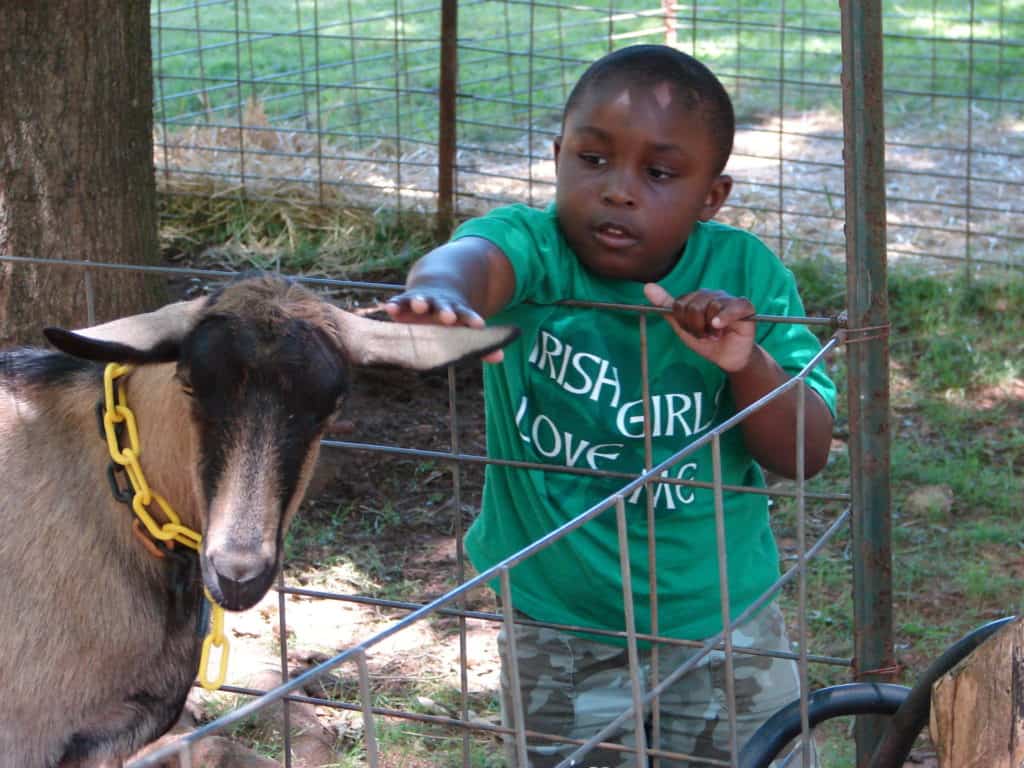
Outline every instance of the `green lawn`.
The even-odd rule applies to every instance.
[[[258,98],[273,121],[372,140],[397,135],[423,141],[435,141],[440,23],[439,3],[322,0],[312,3],[252,2],[173,5],[153,3],[153,42],[159,120],[234,122],[238,102]],[[530,120],[542,126],[557,114],[566,92],[585,64],[614,45],[666,41],[658,4],[626,0],[604,4],[588,0],[570,5],[479,2],[459,3],[461,136],[469,140],[505,141],[501,125],[519,130]],[[738,0],[734,2],[679,4],[677,42],[712,66],[733,93],[741,118],[787,110],[837,108],[841,49],[838,6],[833,0]],[[1024,18],[1021,0],[981,0],[975,3],[973,24],[968,6],[949,0],[911,0],[884,6],[889,112],[895,118],[922,110],[959,113],[968,88],[986,113],[1003,108],[999,101],[1024,97],[1024,82],[1018,66]]]

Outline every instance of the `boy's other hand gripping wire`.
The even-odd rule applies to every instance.
[[[644,286],[645,296],[653,305],[673,310],[665,318],[682,341],[694,352],[715,364],[727,373],[734,373],[746,367],[750,361],[754,346],[756,323],[748,318],[756,312],[753,304],[746,298],[733,296],[723,291],[699,290],[675,298],[658,284],[649,283]]]

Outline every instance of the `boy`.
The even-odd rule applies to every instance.
[[[406,291],[384,306],[395,320],[481,326],[486,318],[521,326],[523,336],[484,366],[488,450],[492,457],[634,473],[644,469],[643,400],[636,316],[554,304],[569,299],[666,307],[673,312],[648,324],[652,436],[655,465],[785,381],[820,349],[814,335],[798,324],[758,324],[745,318],[755,313],[803,315],[792,275],[758,239],[747,233],[710,221],[729,196],[733,180],[722,172],[733,146],[734,116],[728,94],[707,67],[687,55],[665,46],[643,45],[617,50],[591,65],[569,95],[555,147],[556,203],[545,211],[510,205],[462,225],[449,243],[425,255],[410,271]],[[517,625],[516,637],[527,730],[587,739],[631,704],[629,666],[622,640]],[[621,631],[625,625],[615,515],[607,512],[511,570],[513,604],[522,615],[537,621]],[[722,630],[712,492],[690,486],[654,483],[657,633],[697,641]],[[623,479],[488,466],[481,514],[467,533],[466,547],[474,566],[483,571],[622,488]],[[660,697],[659,749],[728,761],[729,729],[722,656],[714,653]],[[790,478],[796,475],[796,391],[792,388],[721,437],[723,482],[763,488],[760,465]],[[725,493],[731,612],[738,615],[779,575],[778,559],[763,494]],[[799,694],[794,662],[738,653],[734,669],[740,746],[765,719]],[[637,631],[653,629],[645,491],[626,498]],[[814,371],[806,399],[805,474],[809,477],[826,465],[836,391],[822,369]],[[733,631],[735,644],[789,651],[780,610],[773,604]],[[674,478],[711,482],[712,456],[707,446],[669,471]],[[554,766],[575,748],[536,738],[529,743],[530,765]],[[588,753],[584,766],[636,766],[632,753],[606,749]],[[662,678],[693,654],[692,649],[662,645],[657,663]],[[507,676],[503,676],[503,710],[511,712]],[[632,745],[631,720],[620,742]],[[641,660],[648,671],[651,651],[644,647]]]

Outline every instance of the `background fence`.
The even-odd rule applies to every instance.
[[[610,48],[638,42],[674,42],[711,65],[735,98],[740,130],[729,170],[738,181],[724,218],[759,233],[783,256],[842,255],[844,210],[841,98],[840,16],[835,3],[818,0],[739,0],[716,2],[496,2],[489,0],[455,3],[366,0],[260,3],[249,0],[211,0],[179,5],[159,0],[152,6],[158,140],[156,160],[163,191],[176,194],[227,194],[393,211],[469,215],[506,202],[548,203],[553,193],[551,149],[566,93],[587,63]],[[935,268],[945,262],[1024,266],[1024,208],[1019,201],[1024,180],[1024,74],[1017,65],[1024,55],[1024,8],[1014,0],[912,0],[884,5],[886,145],[890,260],[918,259]]]

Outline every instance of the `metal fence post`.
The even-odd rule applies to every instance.
[[[458,50],[458,19],[457,0],[442,0],[441,5],[439,98],[438,169],[438,186],[436,236],[439,241],[446,240],[451,233],[454,220],[455,201],[454,188],[454,169],[456,153],[456,117]]]
[[[848,362],[852,519],[854,554],[854,674],[862,681],[884,681],[892,679],[893,661],[892,570],[891,549],[888,319],[884,153],[883,53],[881,0],[841,0],[846,213],[847,294],[850,336],[847,348]],[[883,733],[884,722],[880,717],[858,718],[856,730],[857,766],[865,766]]]

